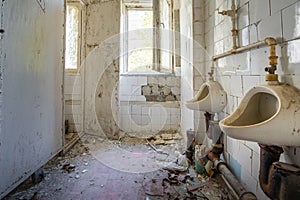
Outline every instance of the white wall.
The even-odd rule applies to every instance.
[[[119,127],[125,132],[136,136],[147,137],[163,131],[171,131],[180,132],[180,125],[181,121],[180,112],[180,100],[168,101],[167,99],[164,101],[146,101],[145,97],[142,93],[142,86],[146,86],[148,84],[157,84],[165,88],[164,92],[168,93],[173,92],[171,93],[180,99],[180,77],[171,75],[154,75],[147,74],[143,75],[121,75],[120,79],[119,98],[120,102],[119,113]],[[156,94],[159,94],[158,88],[156,88]]]
[[[84,95],[84,132],[105,136],[116,139],[119,137],[119,129],[117,124],[118,108],[118,89],[119,73],[120,35],[120,17],[121,13],[120,8],[120,1],[92,1],[87,7],[87,34],[86,39],[87,57],[83,64],[84,66],[84,83],[83,83],[85,92]]]
[[[184,102],[188,100],[192,99],[193,95],[193,41],[192,43],[193,35],[193,23],[192,19],[193,19],[192,13],[193,9],[193,0],[181,0],[180,11],[180,22],[181,44],[181,98],[182,105],[181,108],[181,132],[185,139],[186,135],[186,131],[194,128],[193,112],[185,107]]]
[[[1,39],[1,76],[2,82],[1,87],[1,112],[0,151],[0,199],[4,196],[18,184],[24,180],[36,170],[44,164],[62,148],[62,128],[63,121],[62,102],[63,66],[64,4],[63,0],[40,1],[45,4],[44,12],[36,1],[28,0],[10,0],[8,1],[1,1],[1,13],[2,17],[1,26],[5,31]]]
[[[82,120],[83,116],[82,109],[82,75],[80,72],[76,73],[71,73],[65,72],[64,83],[64,90],[65,106],[64,104],[65,110],[65,120],[68,120],[69,128],[68,132],[71,133],[78,133],[82,131],[82,124],[83,126]]]
[[[81,11],[79,20],[80,28],[80,36],[79,43],[80,47],[78,63],[79,63],[78,70],[69,70],[65,69],[64,80],[64,91],[65,109],[64,114],[65,120],[68,120],[69,126],[69,132],[76,132],[78,133],[83,131],[83,96],[84,92],[83,88],[84,78],[84,73],[82,65],[84,63],[86,55],[86,46],[85,42],[86,38],[86,5],[78,2],[78,5],[80,5],[80,11]]]
[[[205,48],[205,35],[204,37],[205,31],[205,13],[204,8],[205,0],[194,0],[193,3],[193,61],[194,65],[193,74],[194,77],[193,84],[194,95],[196,95],[200,88],[203,83],[207,78],[207,66],[209,66],[210,58]],[[206,133],[206,129],[205,122],[204,112],[200,111],[194,111],[194,122],[195,138],[199,143],[203,142],[204,137]]]
[[[300,42],[299,38],[300,34],[300,29],[299,25],[300,19],[299,14],[300,4],[300,0],[290,0],[286,1],[278,0],[240,0],[237,7],[238,17],[239,41],[240,45],[246,45],[268,37],[273,37],[284,40],[286,43],[277,46],[277,53],[279,57],[278,73],[281,81],[284,81],[296,87],[300,88],[300,63],[299,56]],[[228,103],[221,118],[231,114],[237,107],[239,103],[248,90],[256,85],[263,84],[265,75],[264,69],[268,64],[268,57],[269,51],[268,47],[257,48],[250,51],[236,55],[230,56],[217,61],[217,75],[218,79],[227,93]],[[256,193],[259,199],[267,199],[260,188],[258,181],[259,161],[259,148],[257,144],[252,142],[240,141],[227,137],[226,144],[226,150],[229,164],[235,174],[249,191]],[[206,0],[205,9],[205,32],[206,48],[211,56],[217,54],[230,50],[232,46],[231,30],[231,23],[230,18],[226,16],[218,15],[216,9],[225,10],[230,9],[231,5],[231,0],[218,0],[214,1]],[[296,164],[300,165],[300,148],[291,148],[291,153],[290,155]]]

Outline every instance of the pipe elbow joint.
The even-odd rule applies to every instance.
[[[268,37],[264,39],[264,42],[268,45],[270,46],[277,45],[277,43],[276,39],[271,37]]]

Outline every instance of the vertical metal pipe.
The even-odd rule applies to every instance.
[[[271,146],[259,144],[261,150],[260,155],[260,170],[259,179],[260,185],[262,189],[267,196],[272,199],[288,200],[297,199],[300,195],[300,167],[291,164],[283,163],[279,162],[280,155],[283,151],[282,147],[275,146]]]
[[[260,161],[259,182],[262,189],[267,196],[271,198],[278,196],[280,185],[280,180],[277,179],[279,178],[272,177],[271,179],[270,174],[274,174],[274,170],[275,169],[271,168],[273,162],[279,161],[280,155],[283,151],[281,147],[264,145],[263,144],[259,144],[260,148]]]
[[[236,20],[236,11],[235,0],[232,0],[231,11],[230,13],[231,17],[232,25],[232,29],[233,45],[233,52],[236,48],[237,50],[237,35]]]

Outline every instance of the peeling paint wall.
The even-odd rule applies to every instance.
[[[63,64],[64,8],[64,1],[60,0],[42,1],[43,5],[39,5],[37,1],[31,0],[3,0],[1,3],[1,13],[3,13],[1,20],[1,27],[6,31],[1,38],[1,57],[0,59],[2,76],[1,91],[1,121],[0,144],[0,199],[45,163],[62,148],[62,102]]]
[[[114,0],[107,1],[94,0],[87,7],[87,36],[86,40],[87,50],[87,57],[84,66],[85,76],[84,74],[85,102],[84,124],[86,133],[98,134],[103,134],[110,138],[118,138],[119,134],[119,129],[117,123],[116,124],[118,113],[118,94],[119,66],[119,59],[120,39],[118,34],[120,33],[120,17],[121,13],[120,8],[120,0]]]

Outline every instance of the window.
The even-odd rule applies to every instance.
[[[121,68],[121,73],[144,73],[155,72],[172,73],[175,64],[174,59],[174,55],[172,49],[174,49],[173,40],[173,34],[171,30],[173,29],[172,20],[173,13],[170,0],[154,1],[150,0],[138,1],[122,0],[122,9],[121,30],[123,31],[121,35],[121,57],[120,62]],[[152,27],[158,28],[156,30]]]
[[[160,4],[159,8],[160,14],[159,12],[160,27],[161,31],[160,32],[160,53],[160,59],[159,68],[161,72],[167,72],[172,70],[172,33],[172,29],[170,21],[171,21],[170,2],[167,0],[163,0],[159,1]]]
[[[68,71],[77,71],[80,65],[81,35],[81,5],[78,1],[78,3],[69,3],[67,4],[66,17],[66,42],[65,61],[65,69]]]
[[[152,31],[153,23],[153,14],[152,10],[134,9],[130,9],[127,11],[128,27],[127,38],[128,38],[127,42],[128,48],[127,72],[146,72],[152,70],[153,56],[153,35]]]

